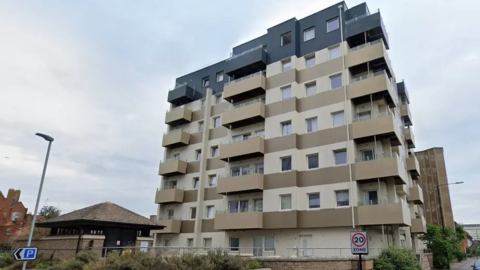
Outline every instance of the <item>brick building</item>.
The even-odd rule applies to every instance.
[[[20,190],[9,189],[6,198],[0,190],[0,242],[10,241],[13,237],[27,222],[25,222],[27,217],[27,209],[20,200],[20,196],[21,192]]]

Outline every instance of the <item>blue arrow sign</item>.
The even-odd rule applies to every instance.
[[[36,247],[21,247],[16,249],[15,250],[13,253],[15,261],[31,261],[36,259],[38,251],[38,248]]]

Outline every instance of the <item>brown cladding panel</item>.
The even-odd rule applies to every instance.
[[[195,121],[203,120],[204,118],[205,110],[204,108],[196,111],[194,111],[192,113],[192,122]]]
[[[349,165],[339,166],[323,168],[315,170],[303,171],[299,172],[299,177],[297,183],[299,187],[303,187],[321,185],[332,184],[346,182],[350,182],[349,169]]]
[[[297,107],[298,99],[295,97],[292,98],[276,102],[266,105],[266,107],[265,111],[266,117],[271,117],[282,114],[297,110]]]
[[[265,140],[265,153],[272,153],[274,152],[297,148],[297,139],[298,135],[295,133],[290,135],[277,137]]]
[[[192,173],[196,173],[200,171],[200,161],[196,161],[192,162],[188,162],[187,169],[187,174]]]
[[[268,174],[264,176],[264,190],[271,189],[283,188],[288,187],[293,187],[297,186],[297,181],[299,172],[297,171],[290,171],[288,172],[280,173]]]
[[[190,136],[190,140],[189,144],[191,145],[199,143],[201,143],[203,139],[203,132],[199,132],[195,133],[192,133]]]
[[[180,233],[194,233],[195,221],[196,220],[184,220],[182,221],[181,222],[181,226]]]
[[[230,108],[230,103],[226,102],[221,102],[223,103],[217,104],[211,107],[211,116],[213,116],[221,114],[226,111]]]
[[[341,57],[325,62],[319,64],[309,68],[303,69],[297,72],[297,78],[299,83],[303,83],[322,77],[336,73],[342,72],[343,68],[343,61]]]
[[[340,126],[342,127],[337,127],[304,134],[298,136],[298,142],[297,149],[304,149],[321,146],[347,141],[347,126]]]
[[[297,228],[297,215],[298,211],[284,211],[280,212],[264,212],[263,215],[263,229],[288,229]]]
[[[206,171],[211,170],[224,168],[226,164],[227,163],[217,158],[210,158],[208,159],[207,160],[207,166]]]
[[[214,227],[214,219],[202,219],[202,233],[214,232],[218,232],[218,230],[215,230]]]
[[[198,190],[185,190],[184,195],[183,203],[184,202],[186,203],[191,202],[197,202]]]
[[[316,228],[337,227],[341,227],[352,226],[352,208],[341,208],[339,209],[326,209],[318,210],[302,211],[298,211],[298,228]]]
[[[215,187],[211,188],[205,188],[204,191],[204,201],[211,200],[216,200],[223,199],[223,195],[217,193],[217,188]]]
[[[217,127],[219,128],[210,129],[209,132],[209,140],[212,140],[225,137],[227,136],[228,129],[224,127]]]
[[[344,102],[345,98],[344,87],[336,89],[327,91],[319,93],[315,95],[304,98],[299,99],[297,109],[299,112],[309,111],[307,110],[317,109],[324,106],[335,104],[340,102]]]
[[[267,90],[270,89],[289,84],[297,80],[297,73],[298,71],[294,68],[290,70],[267,78]]]

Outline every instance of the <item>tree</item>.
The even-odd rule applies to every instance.
[[[461,226],[457,227],[458,229],[453,229],[449,227],[446,227],[445,230],[440,226],[428,224],[427,229],[427,233],[421,237],[421,239],[433,253],[433,264],[436,269],[450,269],[450,264],[461,252],[461,244],[465,236],[465,232]]]
[[[42,207],[39,213],[40,217],[41,216],[46,220],[52,219],[57,217],[60,216],[61,212],[62,211],[58,208],[54,206],[50,206],[46,205]]]

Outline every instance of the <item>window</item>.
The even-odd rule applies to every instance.
[[[166,212],[167,210],[166,216],[167,220],[172,220],[174,216],[174,209],[167,209]]]
[[[248,140],[250,138],[251,134],[243,134],[241,135],[237,135],[232,137],[233,141],[236,142]]]
[[[219,82],[223,81],[224,77],[224,74],[222,70],[220,73],[219,71],[216,75],[216,81]]]
[[[274,251],[274,244],[275,240],[274,237],[265,237],[264,250],[267,251]]]
[[[199,189],[199,178],[194,178],[193,181],[193,187],[195,190]]]
[[[203,131],[204,127],[204,122],[203,121],[199,121],[198,124],[198,130],[199,132]]]
[[[244,200],[242,201],[229,201],[229,213],[235,213],[244,212],[248,212],[248,200]]]
[[[371,119],[371,111],[364,111],[366,112],[361,112],[357,113],[357,117],[358,121],[368,120]]]
[[[206,77],[202,79],[202,87],[208,87],[209,85],[209,77]]]
[[[329,55],[330,59],[334,59],[337,58],[341,56],[340,46],[335,46],[337,47],[329,48]]]
[[[218,146],[214,146],[212,147],[211,148],[211,157],[217,157],[219,152],[218,150]]]
[[[239,249],[239,242],[240,242],[239,238],[230,238],[230,250],[233,251],[238,251]]]
[[[305,56],[305,62],[306,68],[308,68],[314,66],[316,62],[315,61],[315,55],[311,55],[309,56]]]
[[[343,126],[345,123],[344,116],[344,112],[342,111],[340,112],[332,113],[333,123],[333,127]]]
[[[215,100],[215,104],[219,104],[219,103],[223,102],[223,99],[221,94],[217,95],[214,96]]]
[[[361,155],[362,161],[367,161],[376,159],[375,158],[374,153],[374,149],[365,149],[360,151]]]
[[[317,123],[317,119],[316,117],[314,118],[306,119],[306,129],[307,133],[314,132],[318,130]]]
[[[188,238],[187,241],[187,247],[193,247],[193,243],[194,239],[192,238]]]
[[[291,194],[288,194],[284,195],[280,195],[281,205],[281,210],[290,210],[292,209],[291,204]]]
[[[201,108],[204,108],[205,106],[206,101],[207,100],[203,99],[201,101]]]
[[[169,247],[170,245],[170,239],[164,239],[163,243],[164,245],[164,247]]]
[[[366,205],[377,205],[378,203],[378,195],[377,191],[365,191],[365,201]]]
[[[341,87],[342,87],[342,75],[340,74],[336,75],[335,75],[331,77],[330,78],[331,89],[335,89]]]
[[[291,156],[287,156],[289,157],[282,157],[281,160],[281,171],[290,171],[292,168],[292,163]]]
[[[319,158],[318,154],[311,154],[313,155],[308,155],[307,157],[308,169],[314,169],[319,167]]]
[[[263,212],[263,199],[255,199],[254,202],[254,211],[257,212]]]
[[[265,131],[263,130],[257,130],[256,132],[255,130],[255,135],[259,137],[264,137]]]
[[[232,177],[243,175],[248,175],[250,170],[250,166],[248,165],[244,166],[231,168],[231,173]]]
[[[342,165],[347,164],[347,153],[345,149],[341,150],[334,151],[334,155],[335,165]]]
[[[281,36],[281,46],[284,46],[290,44],[292,40],[292,37],[291,32],[288,32],[282,35]]]
[[[210,175],[209,178],[209,186],[211,187],[215,187],[217,184],[217,176],[215,175]]]
[[[285,72],[291,69],[291,61],[289,58],[288,60],[282,61],[282,72]]]
[[[197,218],[196,217],[196,207],[191,207],[191,214],[190,218],[193,219]]]
[[[176,189],[177,185],[177,181],[175,180],[171,181],[165,181],[164,185],[164,189]]]
[[[172,159],[175,160],[180,160],[180,153],[175,153],[174,155],[173,153]]]
[[[310,193],[312,194],[308,194],[308,201],[309,209],[319,209],[320,207],[320,194],[318,193]]]
[[[201,149],[199,149],[195,151],[195,160],[198,161],[200,160],[201,156]]]
[[[213,128],[217,128],[220,127],[220,117],[214,117],[213,120]]]
[[[316,87],[316,83],[314,82],[312,83],[310,83],[305,85],[306,89],[306,96],[311,96],[316,94],[317,92]]]
[[[255,166],[255,173],[260,174],[264,174],[264,164],[257,164],[253,165]]]
[[[308,41],[315,38],[315,29],[316,28],[312,27],[311,28],[304,30],[304,42]]]
[[[291,121],[289,121],[281,123],[282,131],[282,136],[286,136],[291,134],[292,132],[292,126]]]
[[[212,246],[212,238],[204,238],[203,240],[203,244],[204,248],[211,248]]]
[[[329,32],[333,31],[337,29],[339,29],[339,18],[337,17],[332,19],[331,19],[327,21],[327,32]]]
[[[291,86],[288,86],[281,88],[282,96],[282,100],[288,99],[292,97],[291,88]]]
[[[337,206],[349,206],[349,191],[347,190],[343,190],[341,191],[336,191],[336,196]]]
[[[207,206],[206,209],[207,210],[206,213],[206,218],[210,219],[214,218],[214,206]]]

